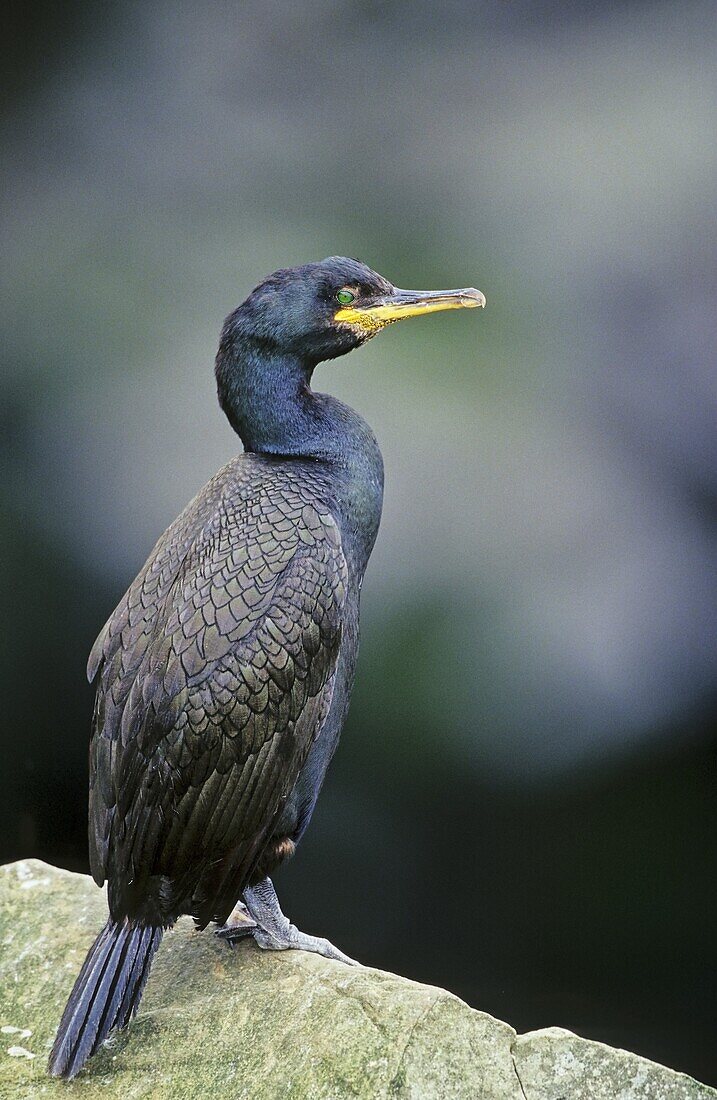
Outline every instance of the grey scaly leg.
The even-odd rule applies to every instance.
[[[321,936],[309,936],[290,923],[282,911],[272,880],[267,878],[244,890],[244,899],[250,919],[257,926],[251,927],[243,918],[235,934],[230,921],[217,933],[224,939],[232,940],[244,935],[253,935],[257,945],[267,952],[284,952],[292,948],[305,952],[311,952],[353,966],[362,966]]]

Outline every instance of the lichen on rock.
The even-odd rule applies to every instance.
[[[375,970],[350,968],[303,952],[262,953],[249,942],[232,951],[210,934],[196,935],[190,920],[182,920],[164,939],[137,1017],[128,1030],[112,1039],[72,1084],[47,1077],[47,1057],[64,1004],[88,947],[107,916],[104,895],[89,879],[29,859],[0,868],[0,1097],[6,1100],[119,1097],[123,1100],[201,1100],[212,1095],[227,1100],[340,1100],[351,1098],[398,1100],[678,1100],[707,1100],[717,1093],[687,1077],[639,1057],[553,1028],[518,1037],[509,1025],[471,1008],[448,992]]]

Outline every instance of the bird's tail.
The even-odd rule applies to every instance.
[[[66,1005],[49,1060],[49,1070],[52,1075],[73,1078],[112,1030],[125,1027],[136,1011],[149,973],[153,957],[161,941],[164,928],[129,923],[126,919],[118,924],[110,917],[90,949]]]

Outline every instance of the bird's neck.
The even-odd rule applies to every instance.
[[[383,492],[383,460],[371,427],[355,411],[332,396],[312,391],[310,382],[315,364],[243,343],[240,352],[221,347],[215,366],[220,404],[248,452],[297,460],[314,460],[325,464],[342,527],[354,534],[350,541],[354,549],[358,570],[362,572],[374,541],[380,520]]]
[[[217,359],[216,372],[219,401],[232,426],[240,437],[246,450],[254,453],[292,456],[306,454],[306,447],[316,444],[317,427],[312,416],[312,396],[309,384],[313,368],[303,360],[269,348],[242,342],[241,348],[221,348]]]
[[[273,348],[242,342],[241,347],[220,349],[216,369],[219,401],[232,426],[240,437],[247,451],[260,454],[300,458],[311,458],[350,462],[354,451],[362,451],[373,438],[371,431],[359,415],[335,398],[314,392],[310,385],[315,363]]]

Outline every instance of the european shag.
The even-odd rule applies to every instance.
[[[347,712],[357,656],[360,588],[379,525],[383,488],[383,460],[373,432],[358,414],[336,399],[309,388],[315,365],[351,351],[393,321],[435,311],[485,305],[483,294],[473,288],[432,293],[400,290],[358,260],[334,256],[321,262],[274,272],[225,321],[215,365],[219,402],[245,449],[211,479],[157,542],[146,563],[97,638],[89,658],[88,677],[98,682],[90,752],[89,844],[92,874],[98,885],[108,884],[109,919],[90,949],[64,1012],[50,1058],[50,1073],[73,1078],[112,1030],[125,1027],[136,1011],[161,935],[183,914],[191,914],[200,930],[215,921],[228,941],[250,933],[262,949],[300,948],[352,963],[328,941],[299,932],[282,913],[269,875],[293,852],[308,825]]]

